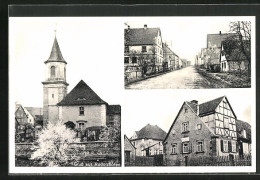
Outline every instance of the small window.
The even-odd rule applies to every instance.
[[[54,94],[52,94],[52,98],[54,98]]]
[[[129,53],[129,46],[125,46],[125,52],[128,53]]]
[[[177,154],[177,144],[173,144],[172,147],[172,154]]]
[[[188,122],[186,122],[182,124],[182,131],[184,132],[188,131]]]
[[[84,115],[84,107],[79,107],[79,115],[82,115],[80,116]]]
[[[185,107],[184,112],[187,113],[188,109],[186,108]]]
[[[197,124],[197,130],[201,130],[202,126],[202,124]]]
[[[147,52],[146,46],[142,46],[142,52]]]
[[[161,150],[159,150],[159,154],[163,154],[163,151]]]
[[[137,57],[132,57],[132,63],[137,63]]]
[[[129,57],[124,57],[124,63],[129,63]]]
[[[197,152],[203,152],[203,142],[202,141],[198,141],[197,144]]]
[[[110,121],[113,120],[113,115],[109,115],[109,119]]]
[[[223,150],[224,152],[228,152],[228,141],[224,140],[223,143]]]
[[[183,153],[188,153],[189,152],[189,148],[188,143],[183,143]]]

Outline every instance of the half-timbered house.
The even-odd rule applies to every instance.
[[[164,146],[164,152],[167,164],[168,165],[174,165],[180,161],[184,162],[188,159],[192,157],[206,156],[208,157],[217,156],[221,156],[238,155],[237,131],[236,124],[237,118],[226,96],[224,96],[213,100],[200,104],[196,100],[190,101],[192,102],[185,101],[182,106],[167,135],[163,142]]]

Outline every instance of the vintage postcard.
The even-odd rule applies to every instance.
[[[255,106],[255,17],[175,17],[9,17],[9,165],[10,173],[154,173],[191,173],[204,172],[256,172]]]
[[[176,89],[193,89],[226,88],[244,88],[251,87],[251,21],[232,21],[232,19],[218,18],[211,21],[208,19],[195,19],[191,19],[184,21],[162,21],[158,22],[154,21],[126,21],[124,33],[124,69],[125,89],[165,89],[169,88]]]

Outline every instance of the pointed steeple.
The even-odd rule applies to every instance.
[[[50,56],[46,62],[45,60],[45,63],[50,62],[63,62],[67,64],[67,63],[64,59],[61,52],[56,36],[56,35],[55,33],[55,37],[51,52]]]

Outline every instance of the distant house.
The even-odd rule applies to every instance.
[[[134,146],[125,134],[124,137],[124,152],[125,162],[125,166],[128,166],[135,165],[135,164],[136,149]]]
[[[155,63],[156,71],[162,71],[163,67],[163,52],[162,41],[161,32],[160,28],[149,28],[145,24],[143,28],[130,28],[130,26],[124,31],[125,37],[125,43],[124,64],[126,66],[136,66],[144,63],[144,62],[148,64],[153,63]],[[149,72],[152,69],[148,69]]]
[[[18,122],[20,126],[27,124],[31,124],[33,127],[34,125],[35,120],[33,116],[26,108],[19,104],[20,105],[16,105],[17,107],[16,111],[15,112],[15,118],[17,122]]]
[[[158,154],[163,154],[163,146],[162,142],[164,139],[166,135],[166,132],[156,125],[152,125],[148,124],[147,125],[140,130],[141,131],[136,131],[132,137],[130,139],[131,143],[136,147],[136,156],[146,156]],[[149,148],[148,153],[147,152],[147,148]],[[154,145],[157,144],[159,145]]]
[[[207,68],[216,68],[216,66],[220,66],[221,48],[222,41],[235,35],[233,34],[235,33],[221,33],[221,31],[220,30],[219,34],[208,34],[207,37],[207,50],[206,55],[204,52],[204,57],[205,55],[207,56],[206,60],[207,62],[206,64]]]
[[[182,63],[182,67],[184,68],[187,67],[187,60],[185,59],[181,59]]]
[[[251,125],[249,123],[239,120],[237,120],[237,131],[238,137],[239,151],[239,155],[250,154],[251,154]]]
[[[191,66],[191,61],[187,61],[187,67],[190,66]]]
[[[37,107],[25,107],[32,116],[33,116],[34,120],[34,126],[37,127],[41,128],[43,125],[43,108]]]
[[[175,63],[178,57],[170,48],[166,43],[163,43],[163,52],[164,62],[166,63],[169,70],[173,70],[176,69]]]
[[[224,96],[219,98],[200,104],[196,100],[190,101],[192,102],[185,101],[180,109],[178,114],[175,119],[164,141],[164,152],[166,160],[169,162],[168,165],[174,165],[180,161],[184,162],[189,158],[193,157],[210,156],[221,156],[238,155],[237,130],[236,126],[237,122],[237,118],[226,96]]]
[[[227,44],[223,42],[221,46],[221,61],[220,59],[221,65],[221,71],[225,72],[232,71],[247,70],[249,63],[247,59],[243,53],[237,48],[231,49],[233,50],[229,53],[226,52],[227,46],[228,46]],[[234,43],[236,43],[235,41]]]

